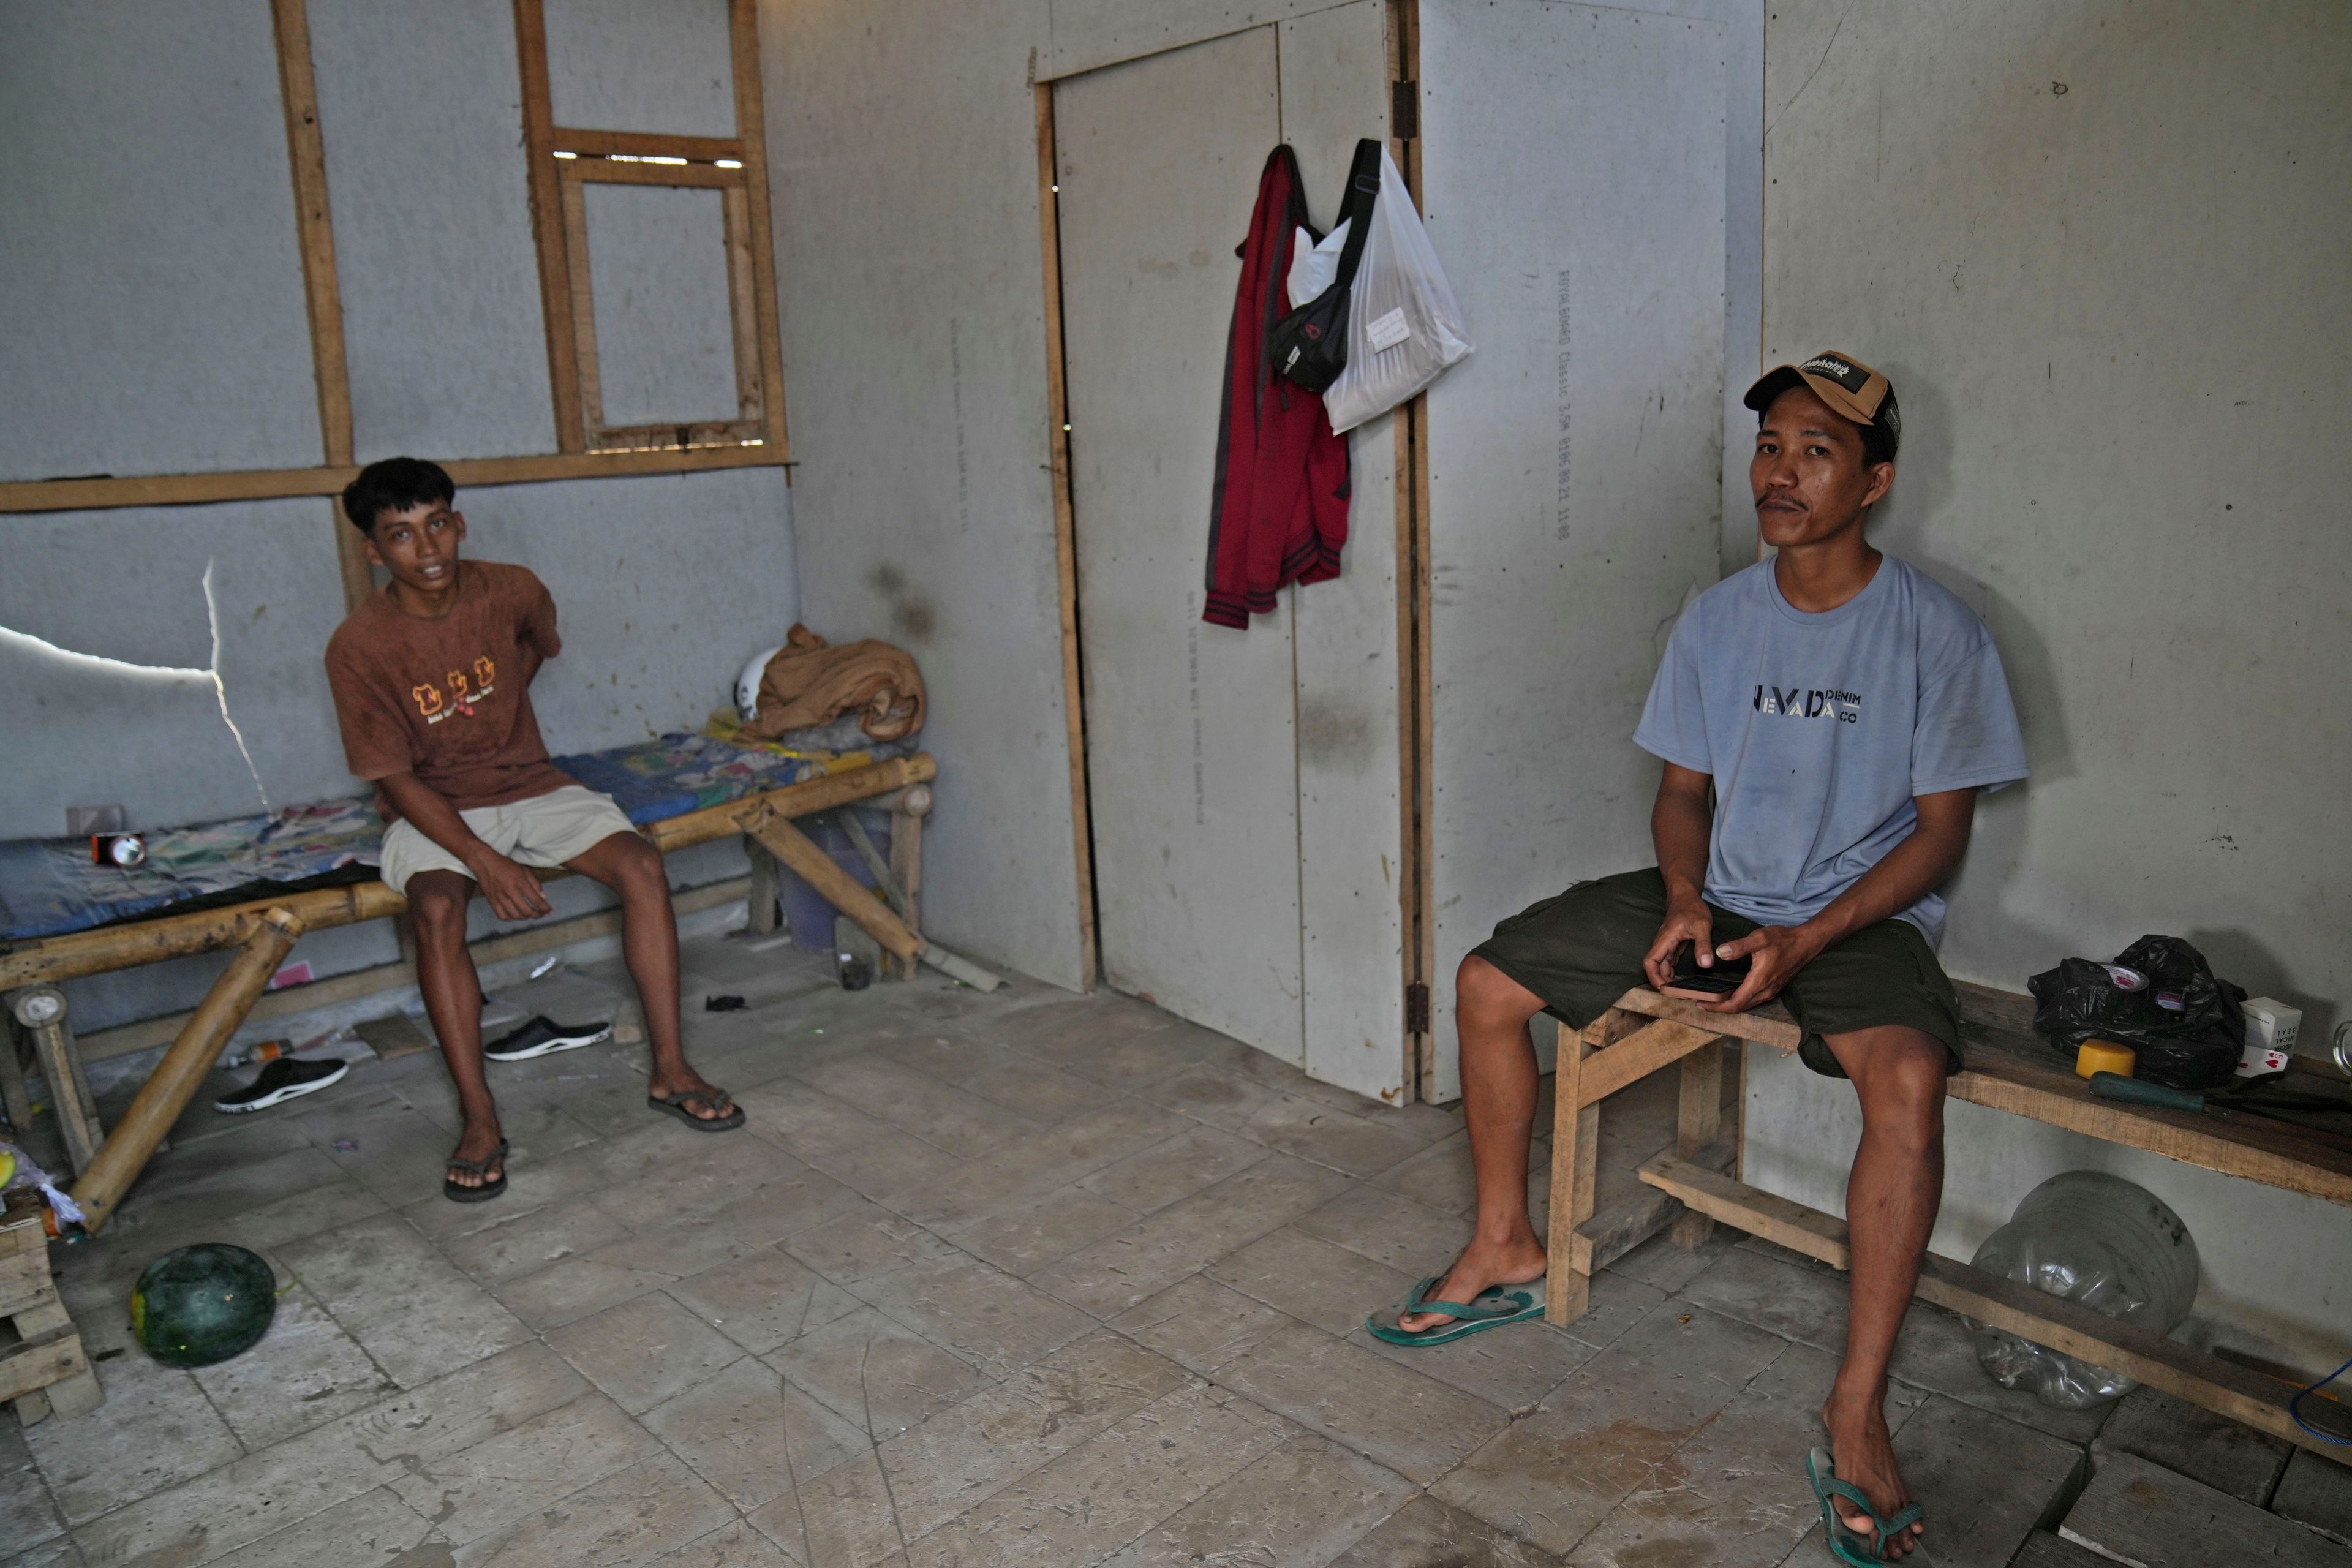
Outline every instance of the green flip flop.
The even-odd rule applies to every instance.
[[[1908,1504],[1890,1518],[1881,1519],[1859,1489],[1835,1477],[1833,1457],[1828,1449],[1814,1447],[1807,1457],[1807,1474],[1822,1515],[1826,1543],[1836,1560],[1857,1568],[1873,1568],[1888,1561],[1883,1553],[1887,1540],[1921,1522],[1925,1509],[1918,1503]],[[1832,1496],[1844,1500],[1871,1520],[1874,1540],[1866,1540],[1844,1522],[1832,1500]]]
[[[1469,1304],[1428,1299],[1428,1292],[1439,1283],[1440,1277],[1429,1277],[1420,1281],[1402,1306],[1378,1310],[1365,1321],[1368,1331],[1387,1343],[1426,1348],[1454,1342],[1468,1335],[1541,1317],[1547,1306],[1544,1281],[1490,1287]],[[1419,1331],[1406,1331],[1400,1326],[1401,1317],[1423,1312],[1445,1313],[1456,1321]]]

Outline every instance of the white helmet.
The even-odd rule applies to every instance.
[[[757,717],[757,700],[765,668],[770,661],[782,650],[781,645],[759,654],[750,660],[739,676],[734,687],[734,700],[739,719],[748,724]]]

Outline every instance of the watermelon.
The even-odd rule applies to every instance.
[[[158,1362],[176,1367],[199,1367],[225,1361],[246,1351],[264,1336],[275,1314],[276,1285],[271,1267],[254,1252],[227,1244],[203,1244],[174,1249],[153,1261],[142,1273],[131,1293],[130,1308],[131,1328],[141,1345]]]

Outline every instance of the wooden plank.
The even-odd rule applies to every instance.
[[[779,318],[779,298],[775,269],[756,0],[730,0],[730,45],[739,153],[743,168],[752,260],[754,301],[767,441],[782,461],[789,453]]]
[[[247,1014],[304,929],[302,920],[278,906],[263,910],[252,931],[215,982],[189,1022],[154,1067],[90,1165],[79,1173],[71,1191],[74,1202],[83,1211],[85,1229],[93,1234],[102,1228],[156,1148],[191,1100]]]
[[[11,1317],[56,1300],[45,1246],[0,1256],[0,1318]],[[32,1227],[37,1237],[44,1234],[38,1225]]]
[[[415,986],[417,977],[413,953],[397,963],[378,965],[266,994],[247,1014],[247,1023],[290,1016]],[[468,944],[478,969],[622,931],[621,911],[612,908],[490,936]],[[102,1061],[153,1048],[173,1039],[193,1014],[184,1010],[78,1037],[84,1062]],[[673,911],[681,916],[753,897],[751,877],[742,877],[673,891]]]
[[[843,870],[820,847],[780,816],[763,815],[746,823],[744,829],[804,879],[830,903],[902,961],[919,958],[926,945],[884,903]]]
[[[2255,1372],[2029,1286],[1929,1253],[1916,1292],[1920,1298],[2060,1352],[2120,1372],[2158,1390],[2344,1462],[2347,1452],[2300,1431],[2285,1409],[2294,1390]],[[1845,1221],[1662,1154],[1640,1167],[1639,1179],[1715,1217],[1844,1270],[1851,1266]]]
[[[1400,896],[1404,900],[1409,982],[1417,982],[1436,996],[1433,903],[1433,694],[1430,650],[1429,483],[1427,458],[1427,401],[1425,392],[1408,401],[1395,415],[1400,707],[1402,841],[1400,852]],[[1389,28],[1393,57],[1391,80],[1419,80],[1419,0],[1391,0]],[[1411,1041],[1420,1100],[1437,1101],[1437,1040],[1443,1025],[1433,1016],[1429,1028]],[[1391,135],[1391,152],[1415,198],[1422,190],[1420,140],[1402,141]]]
[[[723,189],[745,188],[746,169],[724,169],[703,163],[657,163],[595,158],[552,159],[559,183],[566,186],[585,183]],[[578,290],[576,268],[573,298],[575,310],[583,297]],[[567,234],[567,247],[576,247],[577,237]]]
[[[305,0],[272,0],[273,21],[288,139],[324,465],[340,467],[353,461],[353,434],[350,384],[331,209]],[[339,577],[347,611],[356,606],[373,591],[373,580],[362,539],[342,518],[339,508],[330,507],[330,527],[337,552]]]
[[[70,1332],[39,1342],[23,1342],[0,1352],[0,1403],[22,1397],[88,1370],[88,1363],[79,1334]]]
[[[1845,1224],[1835,1217],[1749,1186],[1669,1153],[1661,1153],[1637,1168],[1639,1181],[1672,1194],[1690,1208],[1841,1269],[1850,1267]]]
[[[572,283],[554,143],[542,0],[514,0],[520,85],[523,142],[538,259],[557,445],[561,453],[580,453],[586,448],[586,428],[581,405]]]
[[[906,898],[904,917],[909,929],[921,935],[920,900],[922,863],[921,848],[925,815],[902,809],[893,815],[890,868]],[[905,977],[912,978],[916,970],[912,964],[904,965]]]
[[[1703,1048],[1715,1047],[1721,1037],[1717,1033],[1664,1019],[1653,1019],[1584,1065],[1579,1091],[1581,1104],[1592,1105],[1645,1077]]]
[[[1092,989],[1098,973],[1096,904],[1077,610],[1077,583],[1065,345],[1053,88],[1043,81],[1034,88],[1045,298],[1049,457],[1055,520],[1060,647],[1080,946],[1080,969],[1086,989]]]
[[[0,514],[206,504],[236,500],[338,495],[359,472],[356,465],[0,483]],[[441,464],[458,486],[493,486],[562,479],[670,474],[739,468],[784,466],[781,451],[762,437],[761,443],[685,450],[676,448],[606,453],[576,452],[452,460]]]
[[[1724,1055],[1727,1049],[1736,1048],[1737,1041],[1726,1041],[1715,1047],[1696,1050],[1683,1058],[1680,1065],[1675,1152],[1678,1157],[1699,1163],[1695,1158],[1698,1152],[1716,1143],[1720,1131]],[[1686,1213],[1675,1221],[1675,1240],[1686,1249],[1695,1249],[1711,1236],[1714,1221],[1701,1214]]]
[[[1549,1257],[1570,1259],[1570,1268],[1554,1270],[1548,1282],[1546,1321],[1557,1326],[1579,1320],[1589,1308],[1590,1271],[1575,1268],[1576,1232],[1593,1216],[1596,1201],[1599,1110],[1597,1104],[1584,1102],[1580,1082],[1593,1051],[1583,1037],[1561,1026],[1558,1032],[1558,1060],[1547,1241]]]
[[[572,164],[559,164],[558,195],[573,342],[572,371],[580,421],[585,432],[599,432],[604,425],[600,373],[583,183],[570,174]],[[599,445],[583,436],[586,445]]]
[[[312,348],[324,461],[330,467],[352,461],[352,429],[350,389],[325,165],[305,0],[271,0],[296,209],[299,240]]]
[[[1710,1013],[1688,999],[1668,996],[1646,987],[1634,987],[1624,994],[1615,1005],[1621,1008],[1702,1028],[1719,1035],[1751,1041],[1787,1052],[1796,1050],[1803,1034],[1781,1005],[1775,1001],[1744,1013],[1728,1015]]]
[[[722,192],[722,237],[726,253],[730,292],[730,311],[739,416],[758,422],[763,417],[764,392],[761,365],[754,261],[751,243],[748,194],[740,182]],[[745,430],[746,435],[761,434],[761,430]]]
[[[549,128],[550,152],[562,151],[593,156],[673,156],[703,163],[743,159],[742,142],[735,137],[719,138],[618,131],[603,131],[557,126]]]
[[[2243,1115],[2224,1121],[2196,1114],[2119,1104],[2093,1098],[2086,1083],[2053,1059],[2050,1066],[2002,1053],[1981,1050],[1970,1054],[1971,1069],[1948,1080],[1948,1096],[2164,1156],[2183,1163],[2352,1206],[2352,1153],[2284,1122]]]
[[[1580,1225],[1572,1234],[1569,1257],[1573,1270],[1590,1276],[1692,1213],[1680,1200],[1655,1187],[1646,1186],[1606,1215],[1598,1215]],[[1738,1158],[1737,1144],[1731,1141],[1719,1141],[1686,1157],[1686,1163],[1703,1170],[1727,1172]]]
[[[405,911],[405,900],[378,880],[20,943],[0,953],[0,991],[46,980],[62,980],[235,945],[253,931],[264,910],[278,907],[299,917],[309,931],[357,923]],[[666,820],[640,830],[650,843],[666,853],[744,830],[741,818],[766,810],[788,816],[815,812],[935,777],[938,768],[928,753],[919,753],[790,785]],[[542,874],[542,880],[558,879],[568,872]]]

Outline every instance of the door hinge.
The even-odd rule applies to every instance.
[[[1392,82],[1391,134],[1395,139],[1404,141],[1416,140],[1418,133],[1417,80],[1405,79]]]
[[[1424,983],[1411,983],[1404,989],[1405,1031],[1410,1035],[1424,1035],[1430,1032],[1430,988]]]

